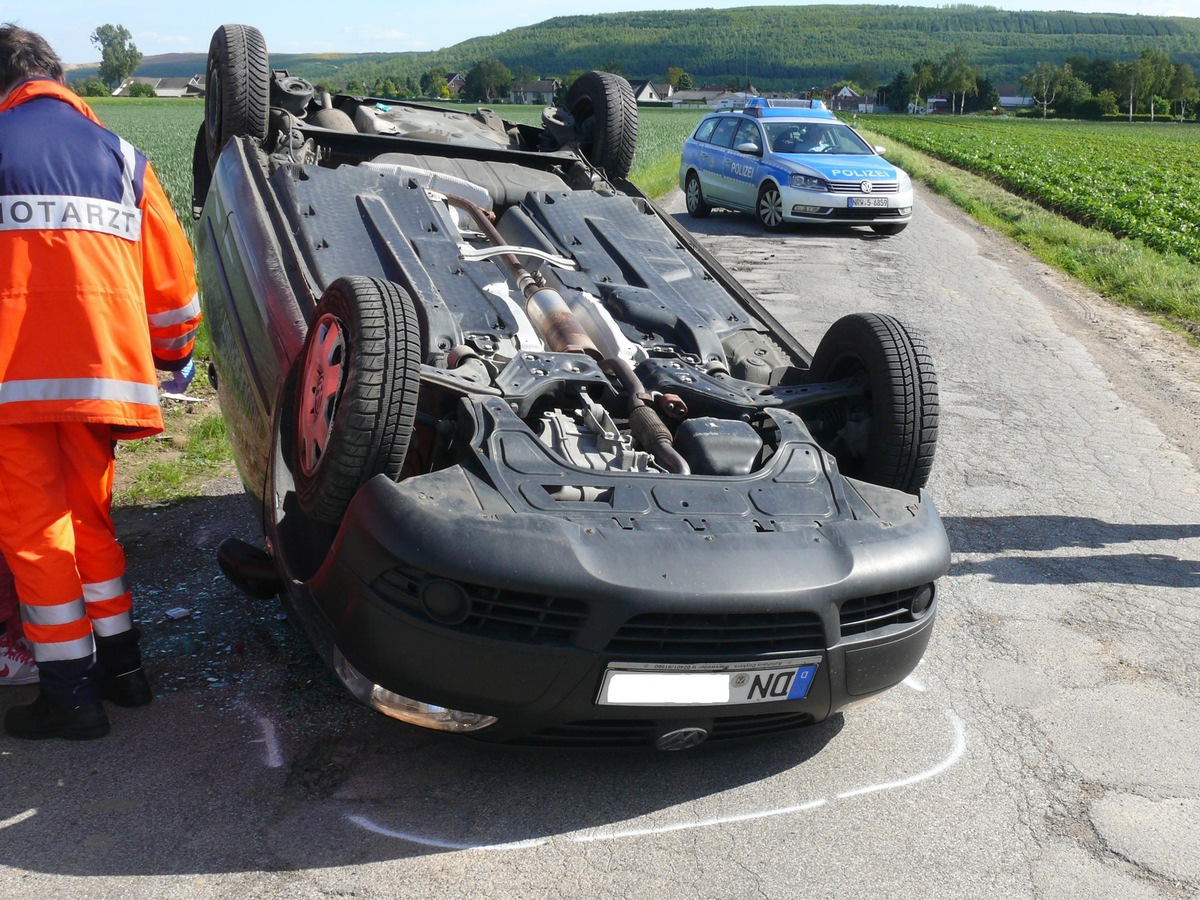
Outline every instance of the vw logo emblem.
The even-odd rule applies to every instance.
[[[700,727],[685,727],[670,731],[658,737],[655,743],[657,749],[668,751],[673,751],[692,748],[702,743],[708,736],[707,730]]]
[[[873,190],[873,184],[868,181],[863,181],[860,185],[860,190],[864,193],[871,193]]]

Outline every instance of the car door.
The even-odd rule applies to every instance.
[[[726,182],[726,201],[747,209],[754,209],[757,198],[760,164],[764,150],[764,140],[757,122],[752,119],[743,119],[736,128],[730,148],[727,152],[724,170]],[[757,149],[739,149],[752,146]]]
[[[705,196],[715,201],[728,201],[729,190],[726,171],[733,138],[739,123],[739,117],[730,115],[720,118],[708,144],[702,152],[701,181]]]

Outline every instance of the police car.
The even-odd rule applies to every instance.
[[[851,127],[839,121],[819,100],[771,100],[752,98],[744,109],[717,112],[705,117],[684,144],[679,177],[690,216],[704,218],[715,206],[754,213],[767,230],[780,230],[787,222],[867,225],[881,235],[899,234],[912,218],[913,191],[910,176],[882,158],[883,148],[869,146]]]

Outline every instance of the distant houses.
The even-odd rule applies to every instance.
[[[205,94],[205,77],[201,75],[194,75],[190,78],[176,77],[126,77],[112,93],[112,96],[128,96],[132,84],[142,84],[150,86],[158,98],[203,98]]]
[[[553,103],[556,93],[561,86],[561,82],[556,79],[513,82],[511,86],[508,101],[515,104],[530,104],[547,105]]]
[[[670,103],[675,90],[670,83],[654,83],[648,79],[638,81],[630,81],[636,102],[643,105],[658,104]]]

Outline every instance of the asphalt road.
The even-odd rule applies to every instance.
[[[892,313],[922,330],[939,369],[943,426],[930,490],[945,520],[955,555],[933,641],[915,676],[874,703],[797,736],[678,754],[537,752],[488,748],[401,726],[350,703],[272,605],[242,600],[218,574],[210,552],[222,535],[253,533],[253,513],[227,480],[181,508],[122,511],[120,522],[160,695],[149,709],[113,711],[113,735],[88,744],[0,742],[0,897],[603,897],[670,898],[815,897],[1195,897],[1200,889],[1200,591],[1200,355],[1161,330],[1072,286],[936,199],[921,195],[912,227],[897,237],[801,230],[768,237],[750,220],[723,214],[684,222],[812,348],[832,321],[851,310]],[[28,688],[0,694],[0,709],[29,698]]]

